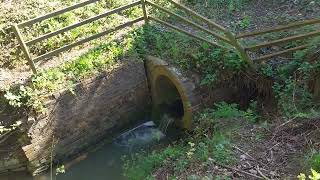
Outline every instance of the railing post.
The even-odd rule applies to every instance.
[[[250,67],[254,68],[254,65],[252,60],[247,53],[243,47],[231,32],[227,31],[225,31],[225,35],[227,36],[234,47],[235,47],[239,54],[242,59],[248,63]]]
[[[31,57],[28,49],[22,37],[17,25],[15,23],[12,27],[14,33],[17,38],[17,39],[24,54],[28,62],[28,63],[34,74],[37,74],[37,71],[33,61]]]
[[[144,18],[145,23],[148,23],[149,21],[146,7],[146,0],[141,0],[142,7]]]

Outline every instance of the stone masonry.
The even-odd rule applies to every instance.
[[[150,102],[149,94],[143,62],[139,60],[126,60],[126,62],[121,64],[111,73],[103,73],[97,77],[83,81],[75,87],[75,95],[69,91],[63,91],[55,95],[48,104],[48,114],[37,117],[35,121],[31,126],[28,132],[31,139],[31,144],[22,147],[29,162],[28,165],[29,170],[35,174],[47,169],[51,161],[51,157],[54,156],[54,161],[62,160],[75,155],[90,145],[94,144],[106,137],[107,135],[111,135],[141,115],[148,109]]]

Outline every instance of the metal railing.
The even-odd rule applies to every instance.
[[[250,67],[254,67],[253,62],[265,60],[270,58],[306,48],[307,46],[303,45],[260,57],[253,60],[248,54],[248,51],[255,51],[259,49],[297,40],[320,35],[320,31],[316,31],[281,39],[252,46],[245,47],[240,43],[239,39],[261,35],[268,33],[281,31],[320,23],[320,19],[312,20],[308,20],[291,24],[286,26],[281,26],[260,31],[240,34],[236,36],[225,28],[215,23],[185,6],[172,0],[169,0],[175,7],[184,11],[189,15],[199,20],[207,26],[205,27],[187,18],[177,14],[155,3],[148,0],[138,0],[127,5],[123,6],[117,8],[84,20],[80,22],[67,26],[63,28],[43,35],[34,39],[25,42],[21,34],[20,29],[53,17],[98,1],[100,0],[89,0],[45,15],[14,25],[13,26],[13,30],[33,72],[37,74],[37,70],[33,62],[51,57],[74,47],[90,41],[99,38],[108,34],[132,25],[143,20],[147,23],[150,21],[154,21],[199,40],[220,48],[233,50],[238,53],[241,58],[248,63]],[[139,5],[141,5],[143,13],[143,17],[132,20],[113,28],[67,45],[46,53],[34,58],[31,57],[28,47],[42,41],[73,29],[100,19],[120,12]],[[214,37],[215,41],[212,41],[185,30],[173,24],[171,24],[148,14],[147,10],[147,6],[150,6],[170,15],[193,27]],[[231,49],[218,43],[219,40],[231,46]]]
[[[76,28],[100,19],[120,12],[131,8],[140,5],[145,9],[144,1],[139,0],[131,3],[127,5],[123,6],[117,8],[98,15],[84,20],[80,22],[67,26],[63,28],[43,35],[34,39],[28,41],[24,41],[23,37],[20,31],[20,29],[51,18],[62,14],[82,7],[99,1],[100,0],[91,0],[82,2],[66,8],[59,10],[53,12],[30,20],[17,24],[13,25],[12,29],[16,36],[18,40],[20,46],[27,60],[29,65],[33,72],[34,73],[38,73],[34,63],[36,61],[42,60],[53,56],[77,46],[90,41],[122,29],[144,20],[146,16],[142,17],[132,20],[120,25],[99,33],[83,39],[64,46],[36,57],[32,57],[29,51],[28,45],[30,46],[47,39]]]
[[[320,35],[320,30],[315,30],[313,31],[299,34],[288,37],[270,41],[268,42],[264,42],[251,46],[245,47],[245,51],[248,52],[252,52],[257,51],[262,48],[276,46],[281,45],[287,43],[294,42],[298,40],[301,40],[313,37],[318,36]],[[295,29],[308,26],[309,25],[315,25],[320,23],[320,19],[314,19],[312,20],[306,20],[298,22],[293,23],[288,25],[278,26],[279,27],[270,28],[259,31],[248,33],[243,33],[236,36],[237,39],[241,39],[251,37],[259,36],[264,35],[270,33],[278,32],[282,31],[286,31]],[[267,60],[277,56],[283,55],[294,52],[300,50],[306,49],[308,47],[307,44],[303,44],[305,45],[300,45],[295,47],[283,50],[273,53],[261,56],[257,58],[253,59],[253,61],[259,62]]]
[[[214,37],[216,38],[214,39],[220,40],[230,45],[239,53],[240,57],[244,60],[251,66],[253,66],[253,62],[252,61],[249,57],[242,45],[236,39],[235,35],[234,35],[229,31],[223,27],[218,24],[215,23],[203,16],[190,9],[187,7],[172,0],[169,0],[174,6],[185,11],[188,14],[200,20],[205,23],[208,27],[213,28],[218,31],[222,33],[224,35],[221,35],[210,30],[194,22],[190,21],[190,20],[175,13],[156,4],[151,2],[152,1],[146,1],[146,4],[149,5],[177,18],[191,26],[205,32],[206,33]],[[214,46],[225,49],[227,48],[221,45],[216,42],[210,41],[206,39],[199,36],[195,35],[176,26],[172,24],[163,21],[157,18],[150,16],[149,15],[148,19],[155,21],[161,24],[186,34],[192,37],[206,42]]]

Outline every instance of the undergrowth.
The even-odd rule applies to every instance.
[[[79,57],[58,67],[44,71],[32,77],[30,84],[18,87],[13,87],[7,90],[5,96],[5,101],[13,107],[30,109],[40,113],[45,111],[44,101],[46,97],[62,89],[68,89],[73,93],[73,87],[84,78],[115,68],[122,64],[120,60],[129,57],[142,57],[146,54],[151,54],[162,58],[175,65],[187,73],[192,72],[200,75],[200,82],[203,87],[214,87],[228,82],[235,77],[242,76],[247,66],[237,53],[213,47],[206,43],[197,41],[185,35],[151,24],[131,31],[119,40],[114,40],[110,37],[105,38],[110,42],[102,44]],[[131,179],[152,179],[152,172],[160,167],[169,167],[173,177],[185,172],[194,164],[233,164],[234,158],[231,150],[233,131],[233,127],[225,127],[224,123],[241,118],[254,123],[259,121],[259,116],[256,111],[258,102],[252,101],[249,108],[244,111],[239,110],[238,105],[223,103],[216,104],[214,108],[203,111],[196,119],[196,127],[191,136],[164,149],[150,153],[140,153],[127,158],[125,169],[125,175]],[[261,68],[258,75],[275,81],[272,90],[278,102],[278,107],[281,114],[289,118],[297,117],[304,118],[319,116],[319,103],[313,97],[315,77],[320,77],[320,64],[319,57],[309,58],[308,55],[319,48],[319,39],[314,39],[307,50],[297,52],[293,60],[279,66],[265,65]],[[11,19],[7,24],[2,23],[0,27],[4,28],[0,34],[1,51],[4,47],[10,50],[0,55],[0,66],[15,66],[16,62],[21,60],[21,52],[14,50],[16,43],[10,31],[6,27],[12,23],[21,21],[52,10],[49,2],[43,2],[27,1],[29,6],[23,14],[17,17],[14,11],[3,17]],[[126,18],[132,18],[142,14],[139,10],[135,9],[123,13],[122,16],[116,15],[74,30],[61,36],[57,36],[37,45],[31,49],[34,54],[44,53],[64,44],[75,40],[83,36],[87,36],[113,26]],[[27,35],[27,39],[46,33],[71,24],[98,13],[102,12],[107,8],[118,7],[127,1],[107,1],[95,6],[90,6],[85,9],[65,14],[42,23],[38,24],[31,28],[24,31]],[[207,0],[206,3],[236,11],[242,8],[247,1],[219,0]],[[240,28],[246,29],[251,24],[251,18],[247,15],[239,23]],[[310,162],[314,169],[319,170],[319,156],[315,155]],[[42,5],[38,12],[30,14],[30,10],[42,3]],[[203,2],[193,0],[187,2],[196,5]],[[61,1],[57,7],[68,5]],[[77,1],[67,1],[72,4]],[[165,2],[163,6],[169,6]],[[33,31],[33,27],[39,31]]]
[[[46,109],[44,104],[46,98],[61,90],[69,90],[73,93],[74,86],[82,80],[95,74],[111,71],[125,64],[125,61],[121,62],[120,60],[129,57],[139,61],[139,45],[136,45],[134,39],[138,39],[139,43],[139,35],[134,32],[130,32],[121,39],[112,40],[111,36],[109,38],[110,42],[102,44],[91,50],[87,53],[71,61],[67,62],[60,66],[46,70],[32,76],[30,84],[22,85],[18,87],[12,87],[6,90],[5,99],[7,103],[14,107],[29,109],[29,111],[35,111],[42,114]]]
[[[25,1],[12,1],[0,4],[0,48],[1,53],[0,56],[0,67],[7,67],[12,68],[20,66],[25,63],[23,55],[20,48],[16,48],[17,41],[12,32],[11,25],[29,19],[69,6],[79,2],[78,0],[72,0],[64,1],[58,0],[54,1],[34,0],[29,0]],[[68,32],[48,39],[32,46],[30,50],[32,54],[37,55],[43,54],[66,44],[97,33],[114,26],[119,25],[119,22],[123,22],[127,19],[139,17],[142,15],[141,8],[136,7],[125,11],[120,14],[110,16],[74,29]],[[106,1],[99,1],[90,5],[65,13],[41,22],[29,27],[24,28],[22,31],[26,41],[44,34],[54,31],[58,29],[75,23],[104,12],[108,9],[113,9],[122,5],[127,4],[132,1],[126,0],[117,1],[115,0],[110,0]]]
[[[31,80],[31,84],[24,88],[28,90],[28,96],[31,101],[21,101],[24,93],[17,88],[10,88],[7,93],[14,94],[17,98],[13,100],[8,99],[9,103],[14,104],[13,101],[16,101],[41,112],[44,108],[38,103],[45,99],[44,95],[48,95],[52,94],[58,90],[69,89],[72,91],[74,85],[89,76],[106,70],[111,71],[115,66],[119,66],[119,60],[126,57],[135,58],[143,57],[146,54],[152,54],[167,60],[171,63],[176,65],[186,72],[190,71],[199,73],[201,76],[201,85],[206,86],[211,86],[217,84],[237,75],[246,65],[236,53],[215,48],[205,43],[202,43],[179,33],[172,31],[163,31],[154,25],[150,25],[134,29],[129,32],[118,40],[112,40],[111,36],[107,38],[110,42],[101,44],[87,53],[77,58],[58,67],[43,71],[38,74],[33,76]],[[189,49],[192,51],[186,51],[183,49]]]
[[[155,26],[147,26],[144,31],[144,35],[146,38],[147,46],[149,46],[149,53],[166,60],[173,64],[178,66],[181,69],[185,71],[191,71],[197,73],[201,75],[201,84],[209,86],[217,84],[238,74],[241,70],[246,68],[246,63],[239,57],[237,53],[231,51],[227,51],[219,48],[214,47],[206,43],[195,40],[183,34],[172,31],[163,31],[159,28]]]
[[[275,82],[273,88],[273,90],[278,100],[278,105],[281,111],[285,116],[290,117],[297,117],[306,118],[315,117],[319,116],[319,102],[314,98],[313,93],[319,87],[315,87],[316,84],[314,84],[315,80],[319,77],[320,71],[320,63],[319,59],[316,55],[313,59],[310,54],[314,53],[319,46],[319,39],[315,39],[315,40],[309,43],[309,47],[305,50],[296,52],[293,60],[287,63],[276,68],[273,73],[275,74]]]
[[[225,10],[225,9],[229,11],[229,12],[238,11],[236,10],[241,10],[246,3],[251,0],[204,0],[204,3],[203,1],[195,0],[184,0],[188,3],[194,6],[200,6],[201,8],[201,5],[198,5],[196,4],[203,3],[201,4],[205,3],[205,7],[209,7],[214,9],[217,10]]]
[[[180,174],[187,173],[191,173],[193,166],[197,165],[206,167],[213,164],[226,165],[234,164],[235,160],[232,148],[232,140],[234,129],[237,126],[239,118],[247,118],[245,111],[239,110],[238,106],[234,104],[228,104],[223,102],[215,105],[215,107],[211,109],[207,109],[199,113],[195,121],[196,126],[193,132],[184,139],[174,143],[166,148],[154,151],[150,153],[139,153],[125,158],[124,175],[130,179],[136,180],[141,179],[154,179],[153,174],[155,170],[162,167],[167,172],[172,172],[170,179],[177,179]]]

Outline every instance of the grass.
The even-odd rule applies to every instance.
[[[57,67],[46,70],[32,76],[31,83],[20,87],[13,87],[7,90],[7,94],[11,94],[18,98],[13,99],[11,100],[7,98],[9,104],[17,105],[15,107],[23,106],[29,109],[30,108],[38,112],[42,112],[45,110],[44,103],[45,99],[52,94],[63,89],[68,89],[72,92],[73,87],[83,79],[87,78],[106,71],[111,71],[122,64],[121,59],[128,58],[139,60],[139,45],[136,45],[134,39],[137,39],[138,43],[140,38],[136,32],[126,34],[122,39],[116,39],[112,40],[112,37],[109,37],[109,42],[98,46],[85,54],[71,61],[65,63]],[[21,90],[21,88],[26,89],[27,93]]]
[[[0,4],[0,10],[4,10],[0,14],[0,37],[1,51],[6,52],[0,54],[0,67],[11,67],[11,68],[20,66],[25,63],[25,61],[21,52],[16,46],[17,42],[15,38],[11,32],[10,25],[16,23],[47,13],[51,12],[54,10],[69,6],[78,2],[78,0],[70,0],[66,1],[58,0],[54,1],[34,0],[29,0],[21,2],[10,2],[9,4],[3,3]],[[61,35],[50,38],[42,42],[32,46],[30,50],[32,54],[39,55],[71,42],[73,42],[81,38],[90,36],[108,28],[113,27],[120,22],[124,22],[128,18],[134,18],[142,15],[141,8],[134,8],[125,11],[119,15],[114,15],[99,20],[83,26],[79,27]],[[131,2],[130,0],[112,1],[101,1],[63,14],[36,24],[30,27],[23,29],[24,39],[28,40],[80,21],[106,11],[106,9],[112,9]]]
[[[129,159],[131,160],[127,160],[124,166],[125,171],[124,175],[128,177],[133,180],[148,179],[152,179],[151,172],[156,168],[162,166],[167,162],[168,162],[172,160],[177,160],[177,159],[185,154],[185,150],[182,146],[177,146],[171,147],[170,146],[166,148],[160,153],[155,151],[147,155],[147,159],[146,157],[146,153],[142,153],[136,154],[130,157],[124,157]]]

